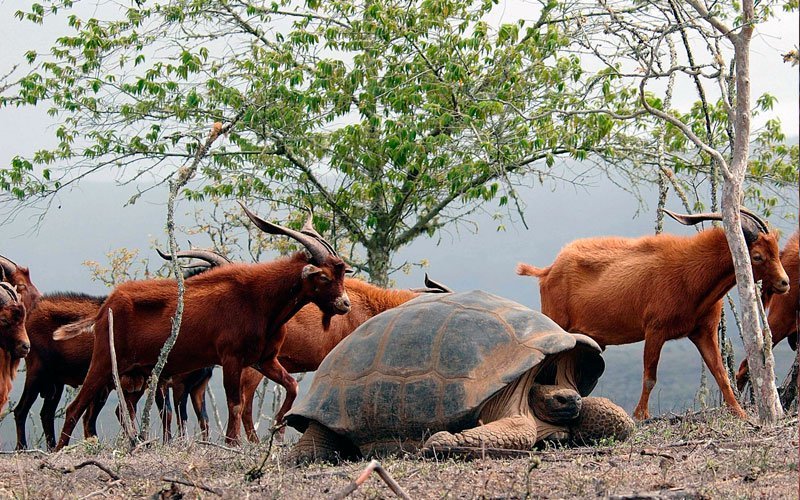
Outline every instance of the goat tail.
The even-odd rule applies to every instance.
[[[516,270],[516,274],[524,276],[533,276],[539,278],[546,276],[550,272],[551,267],[543,268],[538,268],[529,264],[523,263],[518,263]]]
[[[62,326],[57,329],[53,332],[52,339],[59,341],[66,340],[84,334],[94,335],[94,326],[95,318],[92,317]]]

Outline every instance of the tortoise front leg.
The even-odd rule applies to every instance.
[[[289,463],[300,464],[309,463],[318,461],[336,464],[343,460],[359,458],[359,453],[356,447],[346,438],[335,433],[328,428],[312,420],[304,433],[288,454]]]
[[[596,397],[585,397],[582,401],[582,408],[579,416],[570,428],[572,441],[577,444],[595,444],[602,439],[613,439],[617,441],[624,441],[632,434],[635,425],[632,419],[622,408],[606,398]]]
[[[445,431],[441,431],[434,434],[425,442],[424,447],[428,449],[459,447],[479,447],[528,450],[533,448],[537,439],[537,429],[535,421],[528,417],[518,415],[501,419],[454,434]]]

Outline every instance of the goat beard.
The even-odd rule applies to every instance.
[[[323,331],[327,331],[329,330],[332,318],[333,315],[329,313],[325,312],[324,311],[322,318],[322,323]]]

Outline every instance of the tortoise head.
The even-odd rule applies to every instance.
[[[594,340],[581,334],[570,334],[576,340],[572,349],[548,356],[543,361],[529,393],[529,404],[535,416],[541,420],[555,424],[564,424],[578,417],[582,407],[581,398],[588,395],[592,391],[604,369],[604,363],[600,354],[602,350]]]
[[[562,424],[570,422],[579,416],[582,405],[582,399],[580,395],[576,390],[555,385],[546,385],[538,383],[534,383],[529,393],[529,404],[535,416],[541,420],[555,424]]]

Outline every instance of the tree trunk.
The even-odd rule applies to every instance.
[[[756,294],[747,246],[742,233],[739,210],[740,190],[730,182],[726,181],[723,188],[723,225],[733,259],[737,283],[737,288],[741,303],[741,318],[743,329],[742,335],[750,372],[751,382],[755,393],[760,422],[772,424],[784,415],[779,400],[774,377],[774,360],[771,348],[771,342],[765,342],[756,301],[760,299]]]
[[[391,260],[388,247],[381,245],[373,245],[368,248],[367,257],[367,264],[370,271],[370,282],[381,287],[388,287],[389,283],[389,268]]]
[[[774,361],[770,341],[765,342],[757,303],[760,299],[756,293],[748,249],[742,232],[739,209],[742,198],[742,187],[748,162],[751,125],[751,100],[749,50],[753,29],[752,22],[754,17],[752,0],[747,0],[742,4],[744,25],[738,34],[726,34],[734,46],[736,93],[735,107],[732,111],[734,130],[734,147],[729,169],[723,169],[724,176],[722,205],[723,213],[723,226],[733,259],[738,291],[742,310],[743,340],[751,375],[751,381],[756,397],[759,419],[763,423],[773,423],[783,416],[774,377]]]

